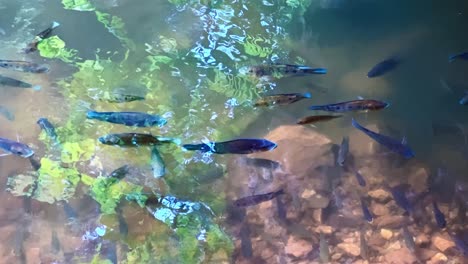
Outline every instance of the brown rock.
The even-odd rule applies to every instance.
[[[404,217],[403,216],[399,216],[385,215],[386,216],[382,216],[375,219],[375,224],[380,228],[399,228],[403,222],[404,221]]]
[[[369,238],[367,242],[368,242],[368,246],[374,248],[379,248],[383,247],[386,243],[387,242],[380,234],[375,232]]]
[[[315,232],[319,233],[330,234],[333,232],[334,228],[331,226],[321,225],[317,227]]]
[[[429,176],[429,174],[426,168],[419,168],[409,174],[408,182],[417,193],[419,193],[425,191],[427,187],[426,188],[426,183]]]
[[[391,193],[383,189],[378,189],[376,190],[370,191],[369,190],[368,195],[374,199],[379,202],[384,203],[388,202],[391,198]]]
[[[336,246],[341,249],[349,255],[355,256],[359,256],[360,252],[360,248],[359,248],[358,244],[354,243],[341,243]]]
[[[426,263],[431,264],[438,264],[447,263],[448,258],[443,254],[439,252],[439,253],[436,254]]]
[[[380,216],[387,215],[389,214],[389,210],[388,207],[382,204],[378,203],[372,203],[371,208],[372,213],[376,216]]]
[[[391,231],[387,229],[381,229],[380,234],[384,239],[389,240],[391,239],[393,235],[392,231]]]
[[[416,262],[417,260],[414,255],[406,248],[399,248],[401,249],[394,250],[390,250],[385,254],[384,259],[385,257],[385,262],[383,263],[402,264],[412,264]]]
[[[307,241],[290,236],[285,247],[285,252],[286,254],[290,254],[296,257],[300,257],[308,253],[312,250],[312,245]]]
[[[420,247],[423,247],[429,244],[430,242],[430,240],[428,236],[424,233],[420,233],[416,238],[415,241],[416,245]]]
[[[444,252],[448,249],[455,246],[454,242],[450,239],[450,238],[439,235],[435,235],[437,236],[432,237],[432,243],[436,248],[442,252]]]
[[[339,260],[342,256],[342,254],[340,253],[336,253],[332,255],[331,258],[331,259],[335,261]]]
[[[420,259],[420,260],[425,261],[430,259],[439,252],[429,249],[421,248],[419,249],[418,250],[418,255]]]

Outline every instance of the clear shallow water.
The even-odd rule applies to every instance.
[[[463,134],[451,128],[443,135],[434,136],[432,123],[467,126],[466,109],[457,103],[466,88],[468,64],[463,61],[448,64],[448,55],[468,49],[466,31],[468,6],[461,1],[404,2],[358,1],[314,1],[302,11],[279,1],[246,4],[235,1],[229,4],[213,1],[178,6],[165,1],[93,1],[96,10],[122,18],[125,31],[115,29],[117,18],[109,32],[93,11],[66,10],[60,1],[37,2],[18,1],[2,3],[0,26],[4,31],[0,55],[6,59],[23,59],[51,64],[51,72],[46,75],[23,74],[2,69],[0,74],[41,85],[41,91],[2,88],[1,104],[16,114],[13,123],[2,117],[2,137],[21,140],[34,148],[37,160],[44,157],[66,168],[75,168],[81,175],[80,181],[75,182],[76,177],[63,178],[67,171],[40,171],[38,190],[32,199],[24,198],[24,190],[2,192],[2,225],[9,239],[2,244],[3,263],[20,262],[34,263],[37,258],[48,264],[55,260],[60,263],[89,262],[93,259],[126,261],[130,263],[194,263],[198,260],[209,263],[228,261],[244,263],[263,261],[270,263],[290,263],[299,259],[312,262],[315,258],[278,249],[278,258],[261,256],[258,252],[269,247],[259,242],[287,247],[289,238],[308,236],[310,245],[317,246],[318,236],[315,227],[319,225],[333,226],[334,232],[328,235],[331,253],[343,253],[337,244],[352,231],[340,224],[313,222],[309,211],[297,220],[305,229],[299,229],[293,222],[281,238],[252,219],[252,211],[247,211],[247,219],[258,224],[250,226],[255,256],[249,260],[240,254],[238,222],[232,223],[231,209],[225,204],[250,192],[247,176],[234,173],[231,164],[236,156],[209,156],[183,151],[174,146],[162,146],[161,151],[169,171],[163,180],[154,179],[149,166],[150,152],[148,148],[122,149],[100,145],[96,139],[106,133],[134,131],[121,126],[85,120],[85,105],[100,111],[147,111],[165,115],[169,121],[166,127],[137,130],[181,138],[185,144],[206,139],[222,141],[237,137],[262,137],[279,126],[294,123],[297,118],[310,114],[309,105],[351,100],[359,96],[389,101],[392,107],[376,113],[350,115],[335,122],[320,124],[314,129],[339,144],[343,136],[352,133],[349,116],[354,116],[365,125],[377,124],[380,130],[395,137],[406,137],[416,153],[417,160],[404,165],[402,171],[384,167],[375,170],[394,183],[408,181],[415,168],[426,167],[434,174],[439,166],[449,169],[449,179],[466,180],[466,144]],[[157,220],[141,207],[122,196],[121,213],[115,214],[99,195],[108,192],[93,188],[82,174],[95,178],[107,174],[125,163],[135,168],[124,180],[150,191],[186,200],[196,213],[185,225],[169,223],[171,209],[181,215],[188,215],[173,206],[156,214]],[[241,67],[267,62],[301,63],[312,66],[329,68],[328,75],[284,79],[262,87],[237,73]],[[62,24],[55,32],[66,44],[66,49],[76,49],[78,57],[67,63],[56,59],[44,59],[36,53],[26,56],[18,52],[39,32],[46,28],[53,19]],[[312,92],[313,99],[281,108],[269,109],[253,109],[248,102],[273,89],[275,93],[292,92]],[[107,90],[124,85],[134,86],[136,91],[147,86],[147,100],[119,105],[94,101],[96,89]],[[50,146],[36,123],[38,117],[47,117],[57,126],[62,142],[77,143],[81,149],[77,158],[63,160],[68,156]],[[9,178],[32,170],[29,160],[9,156],[0,158],[1,184],[7,189]],[[392,55],[401,56],[403,63],[395,70],[380,78],[368,79],[365,74],[376,63]],[[215,238],[231,237],[233,244],[224,242],[215,247],[200,234],[210,231]],[[301,201],[288,193],[285,206],[291,210]],[[445,214],[454,207],[450,197],[442,197]],[[256,192],[266,192],[277,186],[260,182]],[[63,199],[77,212],[76,216],[65,215]],[[379,251],[370,263],[385,263],[384,253]],[[95,59],[92,69],[74,63]],[[361,257],[345,255],[340,262],[357,261]],[[53,229],[61,245],[58,251],[52,242]],[[121,227],[118,215],[122,215],[128,227],[128,234]],[[212,208],[213,214],[200,209],[199,201]],[[451,219],[448,227],[458,230],[464,228]],[[380,228],[371,224],[370,235],[379,234]],[[453,258],[461,254],[454,250],[444,254]],[[375,182],[367,191],[380,188],[379,179]],[[443,87],[441,79],[449,83],[453,92]],[[424,189],[422,179],[414,189]],[[351,152],[360,150],[351,141]],[[400,241],[395,228],[395,238],[388,243]],[[353,175],[342,174],[346,183]],[[76,151],[72,143],[64,149]],[[396,210],[390,210],[389,215],[402,214]],[[214,234],[218,227],[225,235]],[[271,206],[259,212],[276,210]],[[359,226],[364,221],[356,215]]]

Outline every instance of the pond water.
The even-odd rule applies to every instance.
[[[35,152],[34,156],[5,155],[0,158],[0,227],[4,238],[0,245],[0,263],[466,263],[468,254],[466,211],[468,204],[468,107],[459,103],[468,89],[468,60],[462,58],[449,62],[449,56],[468,51],[468,2],[460,0],[437,1],[317,0],[258,1],[174,0],[64,0],[60,1],[0,0],[0,59],[28,61],[49,66],[47,73],[22,72],[7,66],[1,68],[0,138],[23,142]],[[265,138],[277,144],[274,150],[249,155],[203,153],[185,150],[179,145],[226,141],[238,138]],[[386,109],[342,113],[342,117],[312,125],[295,125],[298,118],[327,112],[313,111],[308,107],[360,99],[374,99],[391,103]],[[174,139],[172,143],[156,146],[165,167],[165,174],[159,178],[153,147],[140,145],[126,148],[102,144],[98,138],[109,133],[147,133]],[[159,115],[168,122],[162,126],[132,127],[86,118],[89,110],[101,112],[133,111]],[[327,73],[293,77],[257,78],[244,70],[262,64],[293,64],[327,69]],[[404,139],[414,152],[416,157],[406,160],[373,140],[351,125],[352,118],[368,128],[393,138],[399,143]],[[312,97],[290,105],[269,107],[253,107],[254,102],[267,94],[310,93]],[[234,200],[281,190],[285,193],[273,199],[240,209]],[[368,79],[367,74],[374,65],[390,58],[398,59],[397,67],[381,76]],[[37,52],[25,53],[23,49],[55,21],[61,24],[46,38],[40,39]],[[343,137],[349,137],[349,151],[343,168],[336,161]],[[145,99],[120,103],[109,100],[116,92],[139,96]],[[56,139],[50,137],[36,122],[46,117],[56,129]],[[31,84],[31,89],[3,84],[5,78],[13,78]],[[128,164],[128,172],[121,179],[109,176],[116,169]],[[397,198],[400,189],[409,202]]]

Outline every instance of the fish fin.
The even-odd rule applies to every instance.
[[[97,117],[98,116],[98,112],[97,112],[93,110],[88,110],[86,116],[88,119],[93,119]]]
[[[353,118],[352,119],[352,126],[358,129],[364,128]]]
[[[4,154],[0,154],[0,157],[8,156],[12,154],[13,153],[2,153]]]
[[[312,97],[311,93],[307,92],[308,93],[304,93],[303,96],[305,98],[311,98]]]
[[[182,145],[182,148],[185,150],[189,150],[194,151],[199,150],[201,149],[201,145],[199,144],[186,144]]]
[[[33,90],[38,91],[42,88],[41,87],[40,85],[36,85],[32,87]]]
[[[312,110],[322,110],[323,108],[323,106],[319,105],[315,105],[317,106],[311,106],[307,109]]]
[[[358,100],[364,100],[364,97],[363,97],[359,95],[357,97]]]
[[[312,69],[307,69],[303,70],[307,73],[320,74],[327,74],[327,69],[325,68],[316,68]]]
[[[407,138],[405,135],[402,139],[401,144],[403,145],[407,145]]]
[[[450,55],[448,59],[450,63],[454,61],[457,57],[457,55]]]
[[[60,27],[60,23],[59,23],[55,21],[53,21],[51,28],[52,29],[54,29],[58,27],[59,25]]]

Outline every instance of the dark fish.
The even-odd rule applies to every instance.
[[[241,226],[240,231],[241,249],[242,255],[246,258],[251,258],[253,255],[253,251],[250,234],[250,229],[247,221],[245,219],[243,223]]]
[[[58,238],[57,232],[54,230],[52,230],[51,241],[52,252],[55,254],[57,254],[59,253],[61,248],[59,239]]]
[[[116,134],[110,134],[103,136],[98,139],[102,144],[111,145],[130,147],[134,147],[152,145],[156,145],[166,143],[170,143],[181,144],[179,139],[160,137],[149,134],[137,133],[118,133]]]
[[[121,93],[119,92],[113,92],[108,95],[104,97],[99,97],[99,100],[114,103],[120,103],[136,101],[140,101],[145,99],[145,97],[143,96],[134,95]]]
[[[118,180],[122,180],[128,173],[130,168],[127,164],[116,169],[109,174],[109,178],[113,178]]]
[[[128,225],[123,215],[123,211],[121,207],[122,206],[118,206],[116,212],[117,210],[117,214],[119,226],[119,230],[120,234],[121,234],[126,237],[128,234]]]
[[[303,76],[313,74],[326,74],[327,70],[324,68],[313,68],[306,66],[301,65],[281,64],[266,64],[262,65],[253,66],[248,68],[248,73],[258,78],[264,77],[265,76],[269,76],[277,78],[286,77],[299,76]]]
[[[320,233],[319,246],[319,254],[320,258],[323,263],[327,263],[330,261],[330,257],[329,246],[327,241],[323,233]]]
[[[360,130],[374,140],[380,144],[386,147],[393,152],[397,153],[408,159],[414,157],[415,155],[413,151],[406,143],[407,142],[402,142],[381,134],[372,131],[365,128],[359,124],[357,122],[353,117],[352,121],[352,125],[356,128]]]
[[[308,116],[300,119],[295,123],[303,125],[304,124],[310,124],[319,122],[328,121],[333,119],[342,117],[342,115],[316,115],[312,116]]]
[[[120,124],[128,126],[147,127],[156,126],[160,126],[158,127],[164,126],[167,122],[165,119],[158,115],[152,115],[144,113],[138,112],[105,112],[87,111],[87,119],[96,119],[98,120],[116,124]]]
[[[432,203],[433,207],[433,210],[436,221],[439,228],[445,228],[446,226],[446,222],[444,214],[441,212],[437,205],[436,201],[433,201]]]
[[[34,156],[31,156],[27,159],[29,160],[31,165],[34,170],[34,171],[38,171],[41,167],[41,165],[40,161],[35,158]]]
[[[361,229],[360,234],[360,256],[365,260],[367,260],[369,256],[369,248],[366,241],[365,236],[365,229]]]
[[[265,139],[236,139],[231,141],[219,142],[213,142],[197,144],[186,144],[182,146],[187,150],[206,152],[221,154],[248,154],[258,152],[269,151],[274,149],[278,146],[274,143]]]
[[[338,165],[342,167],[344,166],[344,163],[348,155],[349,149],[349,137],[344,136],[342,140],[338,153],[337,162]]]
[[[33,52],[37,50],[37,45],[43,40],[49,37],[54,29],[60,25],[59,23],[54,21],[50,27],[36,35],[32,42],[29,44],[28,45],[24,50],[25,53],[29,53]]]
[[[376,100],[368,99],[364,99],[360,100],[355,100],[337,103],[333,104],[322,105],[312,106],[308,108],[311,110],[319,110],[331,112],[338,112],[343,113],[341,112],[360,111],[367,111],[371,110],[372,111],[387,108],[390,104],[385,102]]]
[[[402,229],[403,231],[403,235],[406,247],[412,252],[415,253],[416,249],[416,247],[413,236],[408,229],[406,225],[403,225]]]
[[[361,176],[363,175],[358,172],[360,171],[355,171],[355,175],[358,182],[360,186],[364,187],[366,186],[366,182],[363,176]]]
[[[449,56],[449,62],[452,62],[456,60],[457,59],[468,60],[468,51],[466,52],[464,52],[457,54]]]
[[[364,218],[367,222],[372,223],[373,219],[373,217],[366,204],[366,200],[365,202],[363,198],[360,199],[361,203],[361,206]]]
[[[407,214],[411,213],[413,209],[412,206],[406,196],[405,191],[406,185],[402,184],[390,188],[390,191],[397,205],[399,206],[406,211]]]
[[[40,118],[37,122],[37,123],[41,128],[41,129],[45,131],[45,132],[51,139],[56,140],[58,139],[58,137],[56,133],[55,128],[49,121],[47,118]]]
[[[247,158],[249,157],[245,158],[246,164],[252,166],[259,167],[267,169],[275,170],[280,168],[281,166],[281,164],[279,162],[267,159],[259,158]]]
[[[381,76],[390,71],[395,69],[400,63],[400,60],[396,58],[390,58],[380,62],[373,67],[371,69],[368,73],[367,76],[368,78],[372,78]]]
[[[32,86],[31,84],[15,79],[8,77],[0,75],[0,85],[16,87],[27,88],[31,88]]]
[[[285,205],[281,199],[281,196],[277,196],[276,199],[276,201],[278,217],[283,223],[287,223],[288,222],[287,217],[287,213]]]
[[[283,189],[280,189],[280,190],[273,192],[263,194],[255,195],[244,197],[239,199],[234,202],[234,205],[240,207],[245,207],[249,206],[256,205],[263,202],[268,201],[284,193]]]
[[[155,178],[159,178],[165,175],[166,171],[164,160],[162,158],[157,148],[155,147],[153,147],[151,153],[151,166],[153,171],[153,175]]]
[[[36,64],[36,63],[26,61],[6,60],[0,60],[0,67],[17,71],[32,73],[44,73],[49,71],[49,66],[47,65]]]
[[[0,106],[0,114],[2,115],[10,121],[14,121],[15,117],[14,114],[5,107],[4,106]]]
[[[466,241],[466,237],[464,234],[460,233],[454,233],[456,234],[451,234],[453,241],[457,247],[465,257],[468,257],[468,245]]]
[[[23,157],[24,158],[28,158],[34,155],[34,151],[25,144],[7,139],[5,138],[0,138],[0,149],[1,149],[10,154],[12,154]]]
[[[254,103],[254,107],[265,106],[284,105],[288,105],[306,98],[311,98],[311,94],[309,93],[303,93],[305,94],[297,93],[291,93],[287,94],[278,94],[266,96],[260,99]]]
[[[468,91],[465,91],[465,95],[460,99],[459,104],[462,105],[468,105]]]

